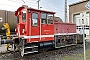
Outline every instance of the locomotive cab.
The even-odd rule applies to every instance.
[[[19,24],[18,22],[16,32],[19,37],[22,37],[26,39],[26,43],[37,42],[49,41],[54,40],[54,16],[55,12],[52,12],[41,10],[30,8],[26,8],[22,6],[23,7],[19,7],[15,14],[15,15],[19,17]]]

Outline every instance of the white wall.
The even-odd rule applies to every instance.
[[[74,15],[74,19],[73,17],[74,23],[76,23],[77,29],[76,29],[78,33],[79,29],[81,34],[82,32],[83,34],[81,25],[82,23],[82,19],[84,19],[85,28],[84,26],[85,30],[85,34],[88,35],[89,35],[89,13],[83,12],[85,13],[82,13]],[[83,16],[83,14],[84,14],[84,15]]]

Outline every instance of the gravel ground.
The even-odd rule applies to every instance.
[[[75,54],[79,54],[83,52],[83,46],[81,47],[76,47],[78,48],[74,47],[72,48],[74,49],[70,49],[70,47],[67,52],[64,47],[63,50],[59,49],[61,51],[55,52],[54,50],[53,54],[51,51],[48,55],[47,53],[38,55],[34,54],[36,55],[30,55],[30,57],[26,57],[21,59],[15,59],[18,60],[62,60],[60,59],[66,56],[72,56],[70,57],[77,59],[75,60],[80,60],[80,58],[76,56],[73,55]],[[17,57],[21,56],[17,53],[15,53],[15,56],[14,55],[10,53],[11,54],[1,55],[0,56],[0,60],[13,60],[14,57]],[[86,38],[87,40],[86,41],[86,50],[89,49],[90,49],[90,39],[87,39],[88,38],[89,36]],[[51,54],[50,55],[50,53],[51,53]]]

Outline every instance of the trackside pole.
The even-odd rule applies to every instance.
[[[86,49],[85,45],[85,41],[84,30],[84,24],[83,26],[83,40],[84,52],[84,60],[86,60],[86,50],[85,47]]]

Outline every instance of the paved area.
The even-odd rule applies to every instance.
[[[0,52],[5,52],[6,51],[5,46],[6,45],[1,45],[0,48]]]
[[[0,52],[3,52],[7,51],[5,47],[5,44],[1,45],[0,43]],[[0,40],[1,42],[1,38]],[[12,50],[11,48],[10,50]]]
[[[0,43],[0,52],[2,52],[6,51],[5,46],[6,45],[1,45]],[[0,40],[1,42],[1,37]]]

